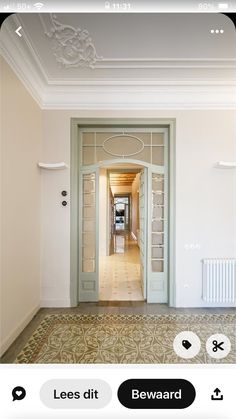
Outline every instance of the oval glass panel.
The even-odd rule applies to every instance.
[[[118,134],[120,135],[115,135],[108,138],[103,142],[103,149],[109,154],[113,156],[120,157],[127,157],[135,155],[140,153],[144,148],[144,144],[142,140],[135,136],[131,135],[122,135]]]

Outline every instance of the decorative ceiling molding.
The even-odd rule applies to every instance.
[[[213,68],[222,69],[236,68],[236,60],[230,59],[231,60],[223,59],[205,59],[201,58],[197,59],[179,58],[181,59],[162,58],[154,59],[150,58],[144,59],[130,59],[118,58],[120,59],[103,58],[97,63],[96,68],[105,69],[170,69],[192,69],[197,69],[201,68],[205,69],[209,69]]]
[[[67,68],[80,67],[90,67],[94,69],[155,69],[171,69],[175,68],[184,69],[193,69],[200,68],[209,69],[213,68],[222,69],[236,69],[236,60],[232,59],[208,59],[200,57],[198,58],[148,58],[113,58],[98,56],[92,39],[87,30],[73,27],[73,26],[60,23],[55,14],[50,14],[50,23],[46,19],[46,15],[39,14],[39,18],[46,36],[53,41],[52,48],[56,50],[54,54],[58,62],[62,64]]]
[[[62,65],[66,68],[85,67],[95,68],[96,62],[102,58],[97,55],[95,47],[91,37],[88,31],[84,29],[76,28],[72,26],[61,23],[55,14],[50,14],[51,26],[49,30],[47,30],[46,25],[41,15],[40,19],[43,26],[45,35],[51,40],[51,47],[58,63]]]
[[[85,34],[86,44],[89,49],[83,57],[83,47],[81,56],[84,66],[78,63],[76,56],[76,48],[72,48],[72,60],[68,67],[66,63],[62,64],[61,78],[52,74],[32,42],[27,27],[18,15],[13,15],[7,25],[3,25],[1,31],[1,53],[16,74],[42,109],[82,109],[86,110],[97,109],[164,109],[236,109],[236,83],[236,59],[231,59],[177,59],[135,59],[126,60],[121,58],[118,60],[98,57],[92,41],[87,33]],[[64,37],[68,26],[63,24],[59,30],[63,35],[63,46],[74,32],[68,29],[68,37]],[[81,34],[76,28],[72,40],[72,46],[78,41]],[[20,39],[15,33],[15,29],[19,26],[24,28],[23,35]],[[72,75],[74,58],[74,65],[78,64],[78,78]],[[42,35],[51,29],[45,26]],[[90,68],[95,59],[94,68]],[[55,29],[53,40],[57,33]],[[48,34],[45,39],[50,39]]]
[[[153,86],[121,86],[105,88],[102,86],[94,86],[90,88],[86,86],[80,86],[67,88],[55,89],[49,90],[44,98],[43,109],[64,109],[87,110],[108,110],[106,109],[115,110],[145,110],[186,109],[236,109],[235,96],[236,98],[236,88],[231,86],[171,86]]]

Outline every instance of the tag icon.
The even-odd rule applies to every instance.
[[[187,350],[193,345],[187,340],[183,340],[182,342],[182,346]]]
[[[180,357],[185,359],[189,359],[193,358],[198,355],[199,352],[201,348],[201,343],[199,338],[194,332],[190,331],[181,331],[175,338],[173,342],[173,348],[176,354]]]

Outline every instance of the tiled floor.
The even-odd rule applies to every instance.
[[[208,314],[188,315],[184,314],[150,315],[116,315],[112,314],[90,315],[66,314],[52,314],[45,317],[13,362],[20,363],[74,363],[79,364],[96,363],[134,364],[197,363],[235,363],[236,359],[235,342],[235,314]],[[173,342],[177,334],[185,330],[190,330],[198,335],[202,345],[200,352],[192,359],[187,360],[177,356],[173,348]],[[207,354],[205,347],[205,343],[210,336],[216,333],[225,333],[231,341],[231,351],[226,358],[219,360],[214,359]]]
[[[141,287],[140,272],[140,268],[139,249],[136,243],[132,238],[129,232],[120,230],[114,237],[114,253],[113,255],[100,258],[100,274],[99,272],[100,290],[99,297],[100,301],[143,301],[143,296]]]
[[[93,315],[97,316],[110,314],[115,315],[158,315],[156,316],[165,315],[190,315],[194,316],[199,315],[208,315],[215,314],[219,316],[224,320],[225,315],[232,315],[236,312],[235,308],[184,308],[186,309],[169,307],[165,304],[148,304],[143,301],[137,302],[139,301],[109,301],[111,302],[88,303],[80,303],[79,307],[71,308],[41,308],[36,315],[10,347],[0,360],[1,363],[13,363],[17,357],[30,339],[32,335],[48,315],[56,314],[57,315]],[[234,337],[235,335],[235,324],[234,326]],[[222,324],[220,320],[218,324]],[[177,322],[173,322],[174,326]],[[184,327],[186,330],[186,323]]]

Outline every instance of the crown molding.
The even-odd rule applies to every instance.
[[[218,80],[206,79],[203,80],[197,79],[180,80],[174,79],[175,80],[165,79],[155,79],[150,78],[146,79],[134,79],[134,78],[122,80],[112,79],[101,80],[95,79],[91,80],[87,79],[81,80],[72,79],[68,80],[64,80],[55,78],[52,80],[50,80],[49,86],[72,86],[76,87],[81,86],[85,86],[93,88],[94,86],[97,87],[102,86],[100,87],[132,86],[140,87],[145,86],[204,86],[202,87],[209,86],[223,86],[221,87],[228,86],[232,87],[236,86],[236,80],[228,80],[216,79]]]
[[[68,86],[67,88],[53,89],[47,92],[42,105],[43,109],[76,109],[80,110],[111,109],[117,110],[146,109],[152,110],[161,109],[236,109],[235,99],[236,95],[236,87],[228,86],[201,86],[203,87],[195,86],[151,86],[121,86],[105,88],[102,86],[94,86],[91,88],[84,86]]]
[[[36,71],[37,60],[34,62],[27,38],[25,37],[20,38],[21,42],[19,43],[18,37],[15,33],[15,28],[21,26],[20,22],[17,16],[13,14],[12,19],[8,19],[8,25],[3,25],[0,34],[0,51],[1,55],[6,61],[37,103],[41,108],[42,102],[42,94],[44,93],[45,81],[42,71]]]
[[[230,69],[228,68],[236,69],[236,60],[232,59],[202,59],[204,58],[193,59],[181,58],[177,59],[165,58],[153,59],[149,58],[143,59],[125,59],[123,58],[115,59],[104,58],[97,62],[95,68],[98,69],[153,69],[197,69],[201,68],[206,69],[216,68],[219,69]]]
[[[53,78],[49,75],[38,54],[34,49],[24,27],[24,35],[20,39],[15,33],[15,28],[23,25],[18,15],[14,15],[7,25],[2,26],[0,47],[2,55],[38,104],[43,109],[145,109],[236,109],[236,60],[232,59],[172,59],[135,59],[129,60],[121,59],[101,59],[96,61],[94,69],[90,70],[94,73],[94,78],[70,78],[66,75],[62,78]],[[109,76],[102,78],[96,76],[97,69],[101,73],[102,69],[110,69]],[[158,69],[158,77],[152,77],[154,69]]]

